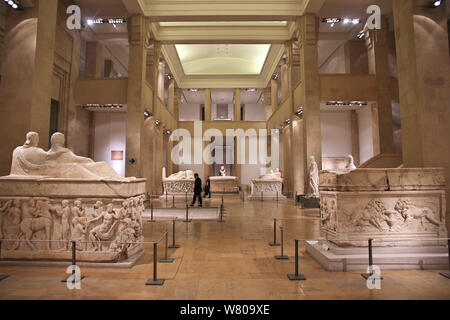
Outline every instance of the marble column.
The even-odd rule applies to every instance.
[[[182,95],[183,94],[182,89],[178,88],[175,89],[174,98],[174,114],[173,112],[174,117],[178,122],[179,120],[179,113],[181,101]]]
[[[369,73],[375,75],[377,86],[376,90],[377,96],[379,147],[379,153],[388,154],[392,154],[395,152],[394,147],[392,115],[391,77],[389,67],[389,52],[388,43],[389,25],[386,17],[382,17],[382,29],[368,30],[366,33],[366,42],[369,60]]]
[[[354,160],[355,165],[358,166],[360,165],[360,158],[359,137],[359,132],[358,115],[356,111],[357,110],[352,110],[351,112],[350,110],[351,120],[351,128],[352,148],[352,153]]]
[[[281,62],[281,88],[282,98],[281,102],[283,103],[288,99],[290,90],[289,83],[289,77],[290,79],[289,72],[289,67],[287,63],[286,59],[282,59]]]
[[[165,81],[165,70],[166,64],[164,60],[160,60],[162,61],[159,61],[158,69],[157,88],[156,87],[157,92],[157,96],[164,104],[165,99],[164,94],[165,96],[165,89],[164,85]]]
[[[142,151],[144,147],[144,139],[143,135],[144,117],[143,113],[145,108],[144,103],[144,95],[146,75],[146,65],[148,40],[150,29],[150,21],[141,15],[133,15],[128,19],[129,39],[129,56],[128,79],[128,95],[126,125],[126,176],[143,177],[142,169],[143,161]],[[137,161],[133,163],[132,159]]]
[[[84,76],[87,77],[97,78],[102,77],[102,48],[99,42],[95,41],[86,41],[86,61],[85,65]]]
[[[205,102],[204,106],[205,110],[205,121],[211,121],[211,89],[207,88],[205,90]]]
[[[169,80],[168,89],[168,109],[170,113],[174,114],[175,104],[174,106],[175,98],[175,78],[174,80],[173,78]]]
[[[294,119],[291,124],[291,149],[288,155],[290,156],[292,183],[291,182],[293,192],[299,194],[304,194],[305,188],[305,169],[303,149],[303,119]]]
[[[322,166],[321,132],[320,111],[320,88],[318,58],[318,40],[319,20],[314,14],[307,14],[297,19],[297,23],[299,34],[300,63],[301,65],[302,101],[304,101],[303,110],[303,137],[304,163],[308,163],[309,156],[314,156],[320,170]],[[307,176],[307,164],[305,167],[305,176]],[[305,180],[305,188],[309,182]]]
[[[241,117],[241,100],[240,93],[241,93],[240,89],[236,88],[235,90],[234,99],[234,121],[240,121]]]
[[[241,174],[242,166],[238,161],[238,138],[234,136],[233,144],[233,148],[234,162],[231,166],[231,171],[232,171],[231,175],[237,177],[238,182],[238,186],[241,186]],[[247,150],[248,149],[249,143],[249,137],[245,137],[245,142]],[[246,153],[248,152],[246,149]]]
[[[271,81],[271,114],[272,114],[277,110],[278,106],[278,85],[277,80],[276,80],[272,78]]]
[[[153,165],[154,165],[153,170],[153,176],[154,174],[153,183],[153,190],[155,194],[162,194],[162,177],[163,157],[163,153],[160,151],[163,150],[163,140],[164,138],[162,125],[156,125],[155,130],[154,137],[154,141],[153,158],[154,156]]]
[[[267,120],[273,115],[272,106],[271,89],[269,88],[265,88],[263,89],[263,93],[265,108],[266,120]]]
[[[402,132],[402,149],[403,163],[405,167],[444,167],[447,190],[447,200],[450,196],[450,145],[448,141],[450,134],[450,120],[449,71],[449,50],[447,16],[445,1],[440,7],[431,9],[418,6],[414,0],[393,0],[393,10],[397,56]],[[450,206],[447,204],[447,227],[450,227]]]
[[[58,1],[54,0],[45,1],[40,0],[37,2],[38,10],[38,19],[36,39],[35,64],[33,75],[33,84],[31,104],[30,129],[40,134],[40,139],[39,146],[44,147],[48,147],[48,140],[50,124],[50,107],[53,84],[53,75],[56,29]]]
[[[283,158],[284,162],[283,166],[284,190],[283,190],[285,195],[288,196],[292,189],[293,188],[292,183],[292,169],[291,167],[292,145],[291,141],[292,135],[291,125],[286,125],[283,129],[282,135],[283,143]]]

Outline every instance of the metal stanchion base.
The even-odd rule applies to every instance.
[[[69,281],[69,278],[73,277],[72,276],[72,275],[67,277],[64,279],[60,281],[63,283],[72,282],[72,283],[75,281],[71,280],[73,281]],[[80,281],[84,279],[85,277],[86,276],[81,276],[80,279]]]
[[[277,255],[276,254],[275,259],[280,260],[288,260],[289,258],[289,256],[285,255]]]
[[[0,274],[0,281],[1,281],[9,277],[9,275],[4,274]]]
[[[450,279],[450,273],[440,273],[440,275],[441,275],[449,279]]]
[[[374,276],[373,280],[374,279],[375,281],[375,279],[379,280],[383,280],[383,277],[377,275],[375,274],[365,273],[360,275],[367,280],[369,277]]]
[[[160,286],[164,284],[165,280],[164,279],[152,280],[154,279],[150,279],[144,284],[147,285],[156,285]]]
[[[181,248],[180,247],[180,245],[171,245],[169,246],[168,247],[168,248],[173,249]]]
[[[304,275],[300,274],[297,275],[293,274],[289,274],[287,275],[290,281],[291,279],[292,281],[297,280],[306,280],[306,277]]]
[[[172,258],[169,258],[165,259],[160,259],[159,262],[162,263],[173,263],[174,261],[174,259]]]
[[[183,220],[184,223],[188,223],[192,222],[192,219],[188,220]]]
[[[222,223],[226,222],[223,220],[218,220],[217,222]]]
[[[270,241],[269,246],[280,246],[280,243],[275,242],[271,242]]]

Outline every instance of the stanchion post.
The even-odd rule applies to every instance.
[[[169,246],[169,248],[173,249],[180,248],[180,245],[177,245],[175,240],[176,234],[176,221],[174,218],[173,222],[172,239],[172,245]]]
[[[188,223],[192,221],[193,220],[189,220],[189,207],[186,203],[186,219],[182,222]]]
[[[302,274],[299,273],[299,255],[298,250],[299,252],[299,248],[298,244],[299,240],[295,239],[295,274],[288,274],[289,281],[290,280],[295,281],[302,280],[306,280],[306,277]]]
[[[172,208],[175,208],[175,195],[173,195],[172,198]]]
[[[187,190],[185,193],[185,203],[187,204],[188,203]]]
[[[261,191],[261,202],[265,201],[263,199],[263,191]]]
[[[368,247],[369,269],[369,273],[365,273],[361,274],[363,278],[367,279],[372,276],[374,275],[373,268],[373,254],[372,256],[373,250],[373,239],[368,239]],[[383,280],[383,278],[378,276],[376,277],[380,280]]]
[[[80,276],[79,281],[75,276],[75,267],[73,267],[72,270],[72,275],[67,277],[60,282],[68,282],[73,279],[73,282],[76,283],[84,279],[85,278],[84,276]],[[72,266],[76,266],[76,241],[71,241],[72,247]]]
[[[222,194],[221,199],[221,203],[223,207],[224,204],[224,197]]]
[[[165,200],[167,204],[168,201],[168,194],[166,190],[165,195]]]
[[[450,279],[450,239],[448,239],[448,251],[449,267],[449,272],[447,273],[445,273],[443,272],[439,274],[441,275],[449,279]]]
[[[0,274],[0,281],[1,281],[9,277],[9,275],[5,274]],[[2,241],[0,238],[0,259],[1,257],[1,251],[2,245]]]
[[[223,204],[221,204],[219,210],[219,221],[217,222],[225,222],[223,219],[223,212],[224,208]]]
[[[170,263],[174,262],[174,259],[168,257],[168,250],[169,244],[168,246],[169,238],[168,240],[169,234],[168,229],[166,229],[165,240],[165,257],[161,259],[160,260],[161,263]]]
[[[150,207],[151,219],[147,222],[156,222],[154,219],[153,204],[152,202],[150,205]]]
[[[275,256],[275,259],[280,260],[286,260],[290,258],[286,255],[284,255],[284,229],[281,225],[280,230],[280,235],[281,241],[280,239],[281,245],[281,254]]]
[[[153,243],[153,278],[147,280],[146,285],[163,285],[165,281],[164,279],[157,279],[157,261],[158,263],[157,254],[157,243]]]
[[[277,220],[278,219],[274,218],[273,231],[274,229],[274,237],[273,242],[270,242],[269,245],[272,246],[280,246],[280,243],[277,243],[276,229],[277,225]]]
[[[278,203],[278,190],[276,193],[276,200]]]

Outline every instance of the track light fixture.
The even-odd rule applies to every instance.
[[[4,0],[4,2],[5,2],[9,5],[14,9],[18,10],[22,10],[22,9],[16,0]]]
[[[149,109],[145,109],[144,114],[145,118],[148,118],[152,116],[152,114],[150,110]]]

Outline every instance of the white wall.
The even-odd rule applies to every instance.
[[[357,111],[358,116],[359,136],[360,160],[361,164],[373,157],[374,153],[373,148],[373,143],[372,120],[372,112],[370,106],[365,106],[367,107],[363,107]]]
[[[201,116],[201,109],[199,104],[181,104],[180,107],[179,113],[179,117],[180,121],[196,121],[200,120]]]
[[[321,122],[322,144],[322,157],[326,158],[343,157],[347,156],[348,154],[352,154],[351,120],[350,111],[344,111],[340,112],[321,112]]]
[[[126,113],[119,113],[97,112],[95,115],[95,127],[94,150],[94,161],[106,161],[120,176],[125,176],[126,132]],[[111,160],[111,151],[123,151],[123,160]]]
[[[345,54],[344,45],[342,45],[320,66],[319,67],[319,73],[328,74],[336,74],[345,73]]]
[[[265,105],[261,104],[246,104],[245,107],[245,121],[266,121],[265,109]]]

